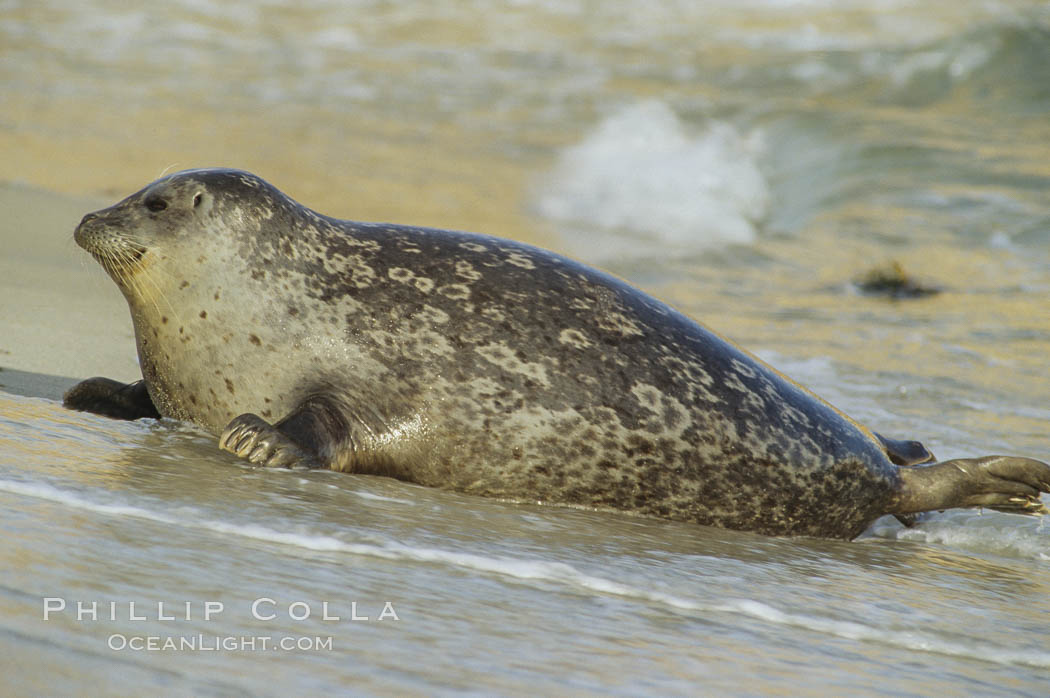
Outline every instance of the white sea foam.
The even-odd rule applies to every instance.
[[[769,188],[757,162],[761,151],[761,134],[742,135],[729,124],[714,122],[693,134],[665,103],[653,100],[635,104],[609,116],[583,141],[565,151],[541,188],[537,204],[538,212],[573,232],[569,243],[585,257],[629,255],[644,256],[657,242],[665,253],[668,247],[688,250],[735,243],[748,244],[755,239],[757,224],[765,217],[769,201]]]
[[[362,499],[409,505],[415,505],[414,501],[374,494],[369,492],[355,490],[350,493]]]
[[[124,504],[110,504],[92,501],[79,494],[44,483],[39,483],[0,479],[0,491],[54,502],[81,509],[112,516],[129,516],[147,519],[163,523],[173,524],[178,522],[174,517],[137,507]]]
[[[861,623],[785,612],[761,602],[752,600],[732,600],[717,609],[723,611],[745,615],[773,624],[796,627],[849,640],[866,641],[912,650],[985,661],[999,664],[1040,668],[1050,668],[1050,653],[1039,650],[1020,650],[1003,648],[976,640],[962,641],[914,631],[878,628]]]
[[[1050,517],[1036,517],[990,511],[955,510],[943,513],[931,515],[913,528],[902,528],[891,523],[877,523],[870,531],[873,535],[884,538],[924,542],[978,554],[989,554],[1041,561],[1050,561]],[[1044,495],[1044,503],[1049,499]]]
[[[749,617],[772,625],[792,627],[849,640],[877,643],[894,647],[1015,666],[1050,668],[1050,651],[1009,649],[976,640],[954,640],[921,632],[879,627],[854,621],[787,612],[754,599],[731,599],[718,603],[707,603],[660,591],[631,585],[585,573],[566,563],[541,560],[528,560],[479,555],[473,553],[412,546],[391,541],[378,544],[349,542],[332,536],[282,531],[256,524],[242,524],[167,514],[134,506],[96,502],[82,495],[47,484],[0,479],[0,491],[47,500],[106,515],[135,517],[167,524],[207,530],[223,534],[321,552],[336,552],[384,559],[441,564],[517,580],[539,581],[651,603],[677,612],[709,614],[720,613]]]

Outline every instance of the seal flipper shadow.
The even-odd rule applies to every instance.
[[[69,389],[63,397],[63,405],[69,409],[88,412],[116,419],[133,420],[144,418],[160,419],[161,415],[152,401],[145,384],[142,380],[126,384],[115,380],[102,377],[94,377],[81,382]]]
[[[934,510],[983,507],[1010,513],[1033,514],[1049,513],[1040,498],[1041,493],[1050,491],[1050,465],[1034,459],[1002,456],[989,456],[980,458],[951,460],[925,466],[900,468],[901,488],[889,513],[904,515]]]

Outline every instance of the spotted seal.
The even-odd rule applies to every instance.
[[[63,398],[66,406],[121,418],[166,417],[192,421],[220,435],[220,447],[261,465],[317,467],[380,475],[480,495],[609,509],[770,534],[854,538],[882,514],[980,506],[1026,514],[1041,510],[1040,492],[1050,490],[1050,467],[1036,460],[997,456],[935,463],[921,443],[883,439],[770,367],[672,308],[611,276],[540,248],[493,237],[426,228],[336,220],[307,209],[251,173],[209,168],[165,176],[112,207],[86,215],[74,233],[76,241],[101,263],[130,304],[143,380],[127,385],[99,377],[79,383]]]

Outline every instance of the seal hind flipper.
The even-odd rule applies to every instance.
[[[912,440],[899,440],[889,439],[876,432],[872,432],[883,448],[892,463],[904,466],[909,466],[932,462],[936,460],[934,454],[925,447],[921,442]]]
[[[900,468],[901,487],[891,513],[904,515],[934,510],[983,507],[1010,513],[1035,514],[1049,513],[1039,497],[1042,492],[1050,492],[1050,465],[1034,459],[1002,456],[989,456],[980,458],[951,460],[925,466]]]
[[[63,405],[67,408],[91,413],[116,419],[133,420],[144,418],[160,419],[160,415],[148,392],[145,382],[141,380],[126,384],[112,379],[101,377],[94,377],[78,383],[63,395]]]

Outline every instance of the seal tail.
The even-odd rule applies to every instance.
[[[1041,493],[1050,493],[1050,465],[1034,459],[1003,456],[987,456],[982,458],[949,460],[924,466],[900,467],[901,485],[897,498],[889,513],[900,516],[934,510],[983,507],[1005,512],[1038,515],[1050,513],[1041,500]]]

